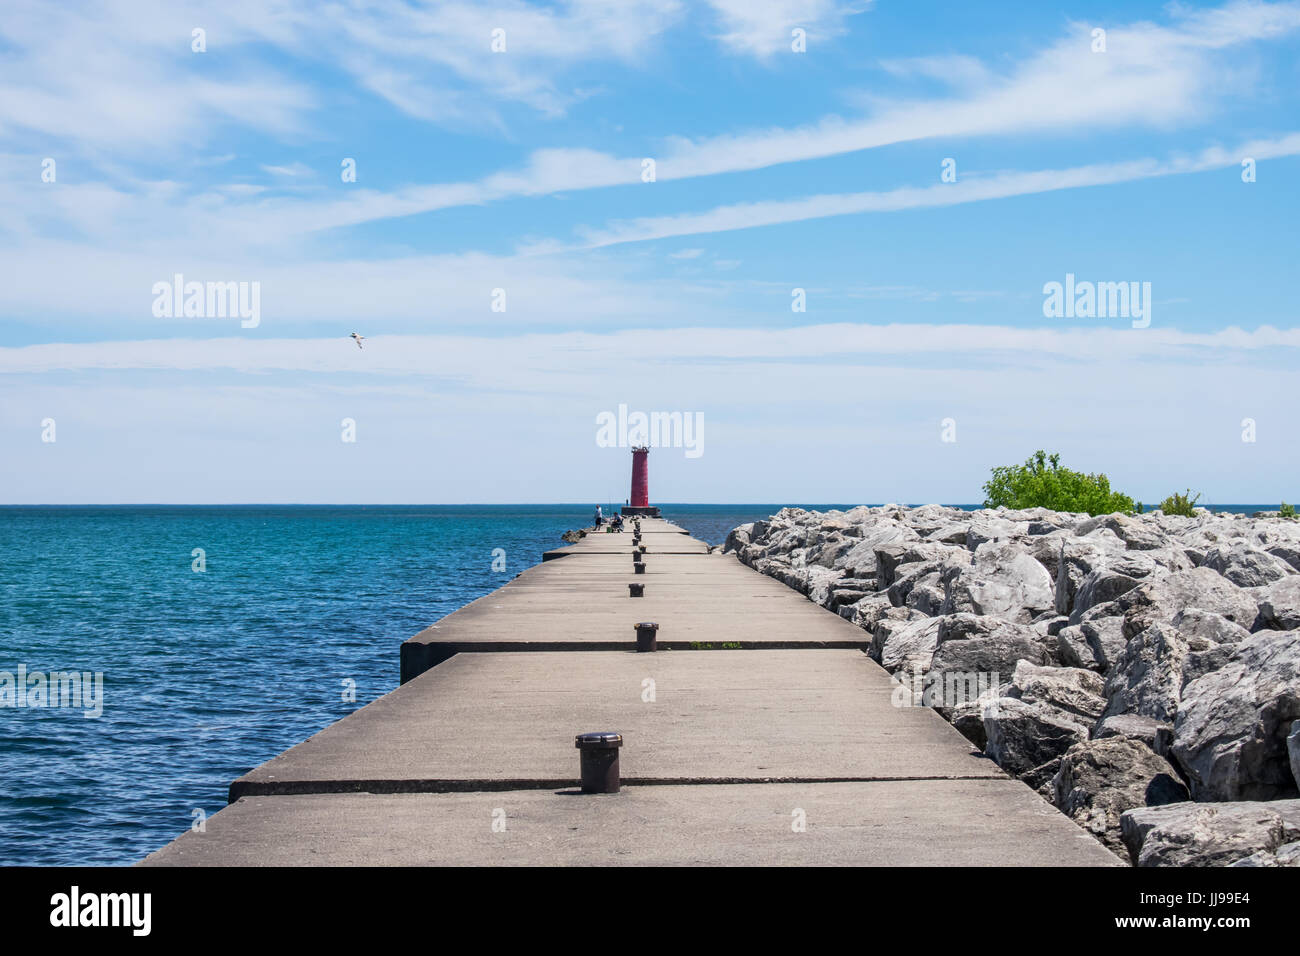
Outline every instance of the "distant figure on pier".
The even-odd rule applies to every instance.
[[[599,529],[602,526],[603,520],[602,510],[600,505],[597,505],[594,520],[595,528]]]

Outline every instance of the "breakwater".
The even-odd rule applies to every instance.
[[[927,708],[897,708],[889,675],[865,654],[871,638],[860,628],[684,533],[669,522],[644,518],[640,563],[632,534],[591,534],[415,636],[403,651],[403,685],[231,783],[231,805],[145,860],[150,865],[425,863],[463,864],[772,863],[1115,865],[1113,854],[978,752],[960,733]],[[620,793],[581,794],[575,736],[592,730],[622,734]],[[657,650],[637,652],[637,624],[657,623]]]

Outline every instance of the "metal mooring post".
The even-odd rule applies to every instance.
[[[585,793],[617,793],[620,789],[619,749],[624,744],[621,734],[610,732],[593,732],[576,735],[575,746],[580,752],[581,789]]]
[[[655,652],[657,648],[657,632],[659,625],[653,622],[643,622],[635,625],[636,635],[636,647],[638,652]]]

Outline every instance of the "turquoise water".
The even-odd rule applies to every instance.
[[[79,708],[0,708],[0,865],[131,864],[189,827],[197,810],[210,815],[225,805],[229,781],[397,686],[400,643],[435,620],[499,586],[561,544],[562,531],[588,523],[593,508],[586,506],[0,507],[0,672],[102,672],[103,714],[91,720]],[[720,543],[732,527],[778,511],[779,505],[663,505],[664,515],[710,543]],[[205,551],[206,571],[192,570],[196,547]],[[496,548],[504,549],[505,571],[492,570]],[[345,681],[355,682],[355,701],[344,700]]]

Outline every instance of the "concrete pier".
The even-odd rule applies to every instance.
[[[659,519],[642,518],[646,596],[630,600],[632,534],[593,534],[410,639],[402,649],[402,686],[232,782],[229,807],[144,860],[145,865],[609,864],[1119,865],[1119,860],[1021,783],[1008,777],[930,709],[893,706],[891,680],[863,651],[865,632]],[[623,734],[621,793],[586,796],[579,791],[575,733],[607,730]],[[636,653],[634,624],[658,622],[658,652]]]

